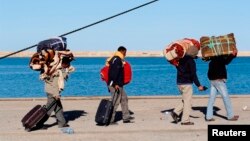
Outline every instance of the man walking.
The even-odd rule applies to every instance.
[[[227,111],[227,119],[231,121],[235,121],[238,120],[239,116],[238,115],[234,115],[233,112],[232,106],[229,95],[228,94],[226,83],[227,75],[226,65],[227,65],[235,58],[237,54],[237,50],[234,50],[233,54],[232,54],[227,57],[221,56],[215,57],[210,61],[209,66],[208,73],[208,77],[210,81],[211,85],[211,90],[207,108],[206,117],[206,121],[212,121],[216,120],[213,117],[213,107],[216,97],[217,92],[219,92],[221,95],[222,96],[226,111]]]
[[[113,100],[114,107],[110,123],[112,124],[116,124],[115,121],[115,117],[116,111],[120,103],[121,103],[122,113],[123,123],[130,123],[133,118],[134,120],[134,117],[131,117],[130,114],[128,106],[128,98],[124,88],[124,62],[125,64],[124,57],[125,59],[127,49],[125,47],[121,46],[120,46],[114,56],[108,60],[109,68],[109,72],[108,77],[109,75],[108,87],[114,101]]]
[[[68,75],[75,70],[73,66],[69,67],[72,60],[73,59],[68,59],[68,57],[66,57],[62,59],[62,66],[66,66],[67,67],[63,67],[57,70],[51,75],[49,76],[44,79],[45,85],[45,90],[47,97],[47,102],[46,107],[48,110],[47,114],[37,125],[38,128],[46,129],[46,126],[45,128],[44,124],[48,119],[53,111],[55,112],[55,115],[57,120],[58,128],[69,127],[69,126],[67,123],[63,114],[63,107],[60,99],[61,95],[60,94],[63,89],[64,85],[64,80],[68,79]],[[63,86],[62,84],[63,82]]]
[[[175,109],[171,113],[172,118],[174,119],[175,123],[178,123],[180,114],[182,113],[181,124],[182,125],[194,125],[194,123],[190,121],[190,117],[191,107],[192,104],[191,104],[193,92],[192,84],[194,83],[198,88],[201,91],[205,90],[205,87],[201,85],[198,79],[196,72],[196,64],[193,57],[186,55],[184,57],[179,60],[179,63],[177,67],[176,65],[177,73],[177,83],[179,91],[182,96],[182,100]]]

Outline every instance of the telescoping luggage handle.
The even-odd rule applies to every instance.
[[[118,98],[118,94],[120,94],[120,90],[118,89],[119,90],[115,90],[114,96],[113,96],[111,101],[112,101],[113,106],[114,106]],[[115,97],[116,97],[116,98],[115,99]],[[114,100],[115,100],[115,101],[114,102]]]
[[[45,109],[47,110],[45,111],[49,111],[54,105],[55,103],[56,105],[57,101],[54,97],[53,99],[54,99],[52,103],[51,103],[47,108],[45,104],[43,107]]]

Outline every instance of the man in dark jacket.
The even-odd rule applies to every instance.
[[[197,86],[200,91],[205,90],[205,89],[200,83],[197,76],[196,71],[196,64],[193,57],[187,55],[185,56],[179,60],[179,64],[180,65],[176,66],[177,72],[177,82],[178,88],[182,96],[182,100],[180,104],[175,108],[171,114],[171,115],[176,123],[178,123],[179,119],[179,116],[182,112],[181,125],[194,125],[194,123],[192,122],[190,122],[190,118],[189,118],[191,110],[191,103],[193,91],[192,85],[194,82],[196,86]]]
[[[123,67],[125,62],[124,59],[126,55],[126,48],[122,46],[120,46],[114,56],[108,61],[109,65],[109,72],[108,76],[109,76],[108,86],[109,90],[111,93],[114,104],[114,108],[111,119],[110,123],[113,124],[115,124],[115,116],[116,110],[118,107],[121,102],[122,113],[123,117],[123,123],[130,123],[133,118],[134,120],[134,118],[130,116],[128,105],[128,98],[123,86],[124,86],[124,67]]]
[[[206,119],[208,121],[214,121],[213,116],[213,107],[216,97],[217,91],[221,94],[227,113],[227,119],[231,121],[235,121],[238,120],[239,116],[238,115],[234,115],[233,112],[232,105],[228,93],[226,85],[227,74],[226,65],[227,65],[231,62],[233,58],[235,58],[237,54],[237,50],[235,50],[232,55],[226,56],[220,56],[212,58],[209,64],[208,75],[211,85],[211,90],[207,108]]]

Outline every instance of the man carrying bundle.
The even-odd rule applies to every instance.
[[[177,83],[179,91],[182,96],[182,100],[177,106],[171,113],[172,118],[173,118],[175,123],[179,123],[180,115],[182,112],[181,125],[194,125],[194,123],[190,121],[190,118],[189,118],[191,110],[191,103],[193,92],[192,84],[195,83],[195,84],[201,92],[202,91],[206,89],[206,87],[202,86],[199,81],[196,72],[196,64],[194,60],[194,59],[198,53],[200,46],[199,42],[193,39],[190,39],[186,38],[182,40],[179,40],[170,44],[167,49],[164,50],[165,57],[167,58],[169,62],[175,66],[177,70]]]
[[[70,63],[74,58],[73,54],[68,50],[66,48],[66,38],[59,37],[57,38],[53,38],[39,42],[37,49],[37,53],[35,53],[31,59],[30,64],[31,69],[39,71],[41,71],[40,78],[40,79],[44,81],[45,85],[45,90],[47,97],[47,103],[46,105],[47,113],[41,121],[36,124],[37,128],[47,128],[43,126],[45,125],[44,124],[48,119],[52,112],[53,112],[54,110],[58,125],[59,128],[70,126],[67,123],[63,114],[63,107],[60,99],[61,95],[60,94],[64,89],[64,83],[68,78],[69,73],[73,72],[75,70],[73,66],[70,65]]]
[[[239,117],[238,115],[234,115],[232,106],[228,92],[226,84],[227,76],[227,72],[226,65],[228,65],[237,55],[237,51],[235,39],[233,33],[231,33],[226,35],[220,36],[211,36],[213,37],[204,36],[200,38],[202,51],[202,56],[204,60],[209,61],[209,65],[208,72],[207,74],[211,84],[211,88],[210,95],[208,102],[206,116],[206,121],[214,121],[213,114],[213,106],[216,98],[217,92],[221,94],[225,107],[227,114],[227,119],[230,121],[237,121]]]

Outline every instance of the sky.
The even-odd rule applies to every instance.
[[[190,38],[194,38],[198,40],[203,36],[215,36],[224,35],[230,33],[234,33],[236,40],[238,51],[250,51],[249,43],[250,41],[250,0],[160,0],[156,2],[136,10],[72,34],[66,36],[68,44],[68,48],[72,51],[114,51],[121,45],[126,47],[130,51],[159,51],[164,49],[166,45],[172,42],[186,37]],[[43,40],[63,34],[106,18],[135,7],[148,2],[152,0],[0,0],[0,51],[16,51],[34,45]],[[36,50],[34,47],[28,51]]]

